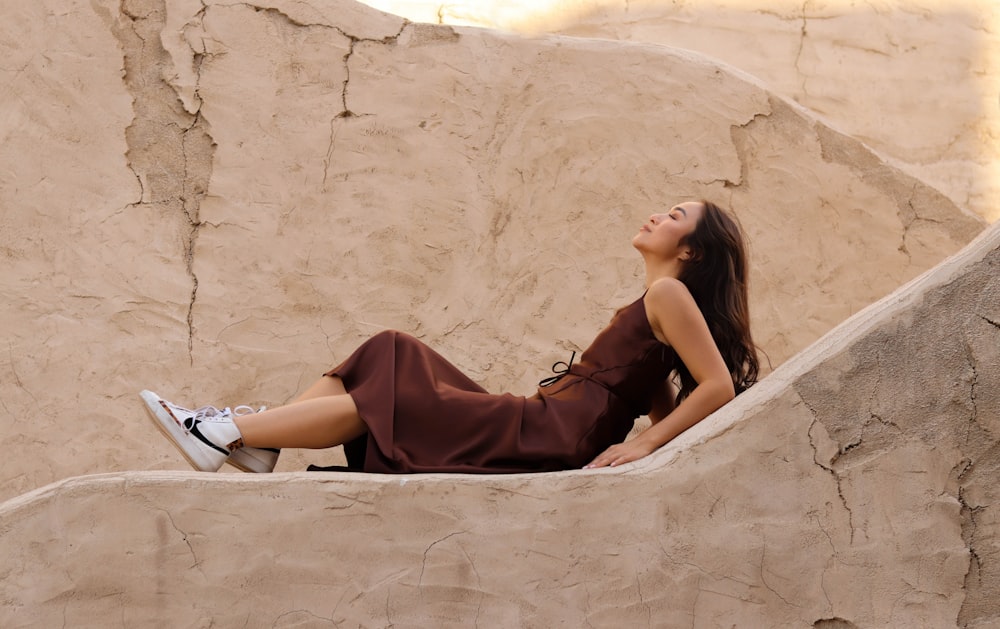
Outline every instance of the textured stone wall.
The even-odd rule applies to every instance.
[[[1000,224],[960,255],[846,322],[745,394],[650,457],[619,468],[532,475],[489,476],[437,475],[392,476],[309,473],[222,476],[185,472],[123,472],[64,480],[0,505],[0,626],[112,625],[219,626],[624,627],[991,627],[1000,622],[997,507],[1000,435]]]
[[[21,3],[3,0],[1,117],[5,150],[0,157],[0,248],[7,262],[0,276],[0,323],[6,335],[0,358],[0,437],[10,448],[0,464],[0,497],[9,497],[71,475],[129,469],[184,468],[176,453],[149,430],[135,393],[145,387],[189,405],[282,404],[374,332],[396,327],[421,337],[492,391],[529,392],[548,366],[587,344],[617,308],[642,292],[641,264],[628,241],[649,215],[679,200],[705,196],[732,207],[745,225],[753,246],[752,308],[757,339],[777,366],[842,320],[959,248],[982,229],[982,221],[749,79],[696,54],[653,45],[553,37],[529,38],[483,30],[415,24],[346,0],[244,3],[149,0]],[[290,470],[337,455],[288,453],[279,469]]]
[[[516,0],[486,1],[368,0],[368,4],[420,21],[493,27],[528,33],[545,32],[630,41],[658,43],[700,52],[758,77],[778,93],[800,103],[838,129],[865,142],[909,172],[945,193],[948,197],[991,221],[1000,218],[1000,6],[993,0],[881,0],[877,2],[855,2],[847,0],[770,0],[764,3],[741,0]]]

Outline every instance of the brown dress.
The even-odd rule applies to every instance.
[[[646,315],[642,297],[617,312],[609,324],[568,371],[530,397],[488,393],[433,350],[411,336],[395,331],[381,332],[361,345],[349,358],[326,374],[339,376],[355,402],[369,433],[345,445],[350,469],[386,473],[450,472],[469,473],[507,473],[552,471],[582,467],[610,445],[623,441],[637,417],[649,411],[654,388],[665,380],[677,359],[673,351],[654,337]]]

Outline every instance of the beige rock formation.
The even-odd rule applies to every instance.
[[[1000,393],[1000,225],[955,257],[874,306],[863,308],[968,243],[984,224],[939,193],[755,82],[697,54],[654,45],[554,37],[527,38],[483,30],[414,24],[348,0],[0,2],[0,138],[0,246],[6,265],[1,273],[0,432],[0,586],[0,626],[311,626],[316,624],[426,626],[989,626],[1000,621],[996,497]],[[627,243],[639,223],[664,204],[698,195],[718,199],[738,213],[754,243],[753,311],[758,338],[780,368],[748,393],[653,456],[622,469],[529,476],[204,475],[178,471],[186,465],[144,419],[134,393],[149,386],[179,401],[280,404],[380,328],[401,328],[422,337],[490,389],[528,392],[550,363],[585,345],[616,308],[642,291],[639,262]],[[292,470],[336,455],[287,453],[279,469]]]
[[[3,0],[3,151],[0,167],[2,327],[7,340],[0,356],[0,436],[7,447],[0,466],[0,498],[12,497],[61,478],[95,472],[185,467],[143,419],[135,392],[149,387],[182,404],[282,404],[375,331],[395,327],[419,336],[493,391],[529,392],[551,363],[586,345],[615,309],[643,291],[640,264],[628,241],[649,214],[679,199],[708,196],[734,208],[753,240],[753,313],[757,338],[776,366],[850,315],[953,252],[981,230],[982,221],[749,79],[696,54],[652,45],[553,37],[531,39],[483,30],[414,24],[346,0],[271,0],[252,3],[148,0],[22,3]],[[279,470],[303,469],[302,454],[286,456]],[[331,462],[324,452],[307,460]]]
[[[732,403],[650,457],[622,468],[510,476],[285,474],[220,476],[185,472],[122,472],[65,480],[0,504],[0,626],[134,626],[161,622],[166,626],[659,627],[990,627],[1000,623],[998,514],[1000,431],[1000,232],[999,223],[953,259],[848,320]]]
[[[839,129],[894,160],[900,167],[940,190],[959,205],[969,208],[992,222],[1000,217],[1000,82],[1000,5],[994,0],[882,0],[875,2],[777,0],[750,2],[742,0],[464,0],[367,0],[368,4],[419,21],[492,27],[527,33],[543,32],[662,44],[693,50],[726,62],[764,81],[772,90],[809,108]]]

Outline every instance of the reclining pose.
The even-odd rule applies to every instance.
[[[326,448],[344,444],[350,469],[388,473],[451,472],[482,473],[535,472],[620,465],[646,456],[723,405],[758,379],[758,359],[749,328],[745,245],[738,224],[714,203],[700,201],[682,203],[650,217],[631,241],[645,263],[646,290],[636,301],[620,309],[574,365],[572,357],[561,374],[543,381],[534,395],[490,394],[421,342],[401,332],[387,331],[375,335],[288,405],[256,412],[250,407],[185,409],[144,390],[141,395],[155,423],[197,470],[216,471],[227,461],[245,471],[272,472],[280,448]],[[623,442],[638,416],[648,414],[653,424],[633,438]]]

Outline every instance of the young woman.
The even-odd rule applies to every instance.
[[[535,472],[618,465],[643,458],[732,399],[758,379],[758,360],[748,324],[746,252],[740,228],[728,214],[709,201],[684,202],[650,218],[631,241],[645,263],[646,290],[641,298],[619,310],[575,365],[572,358],[560,375],[544,380],[532,397],[489,394],[419,340],[395,331],[382,332],[365,342],[344,362],[325,374],[290,405],[256,412],[248,407],[185,409],[146,391],[141,394],[155,423],[197,470],[216,471],[227,462],[247,471],[272,472],[280,448],[325,448],[344,444],[350,468],[372,472],[397,473],[438,472],[495,473]],[[638,415],[649,414],[652,425],[631,440],[623,442]]]

